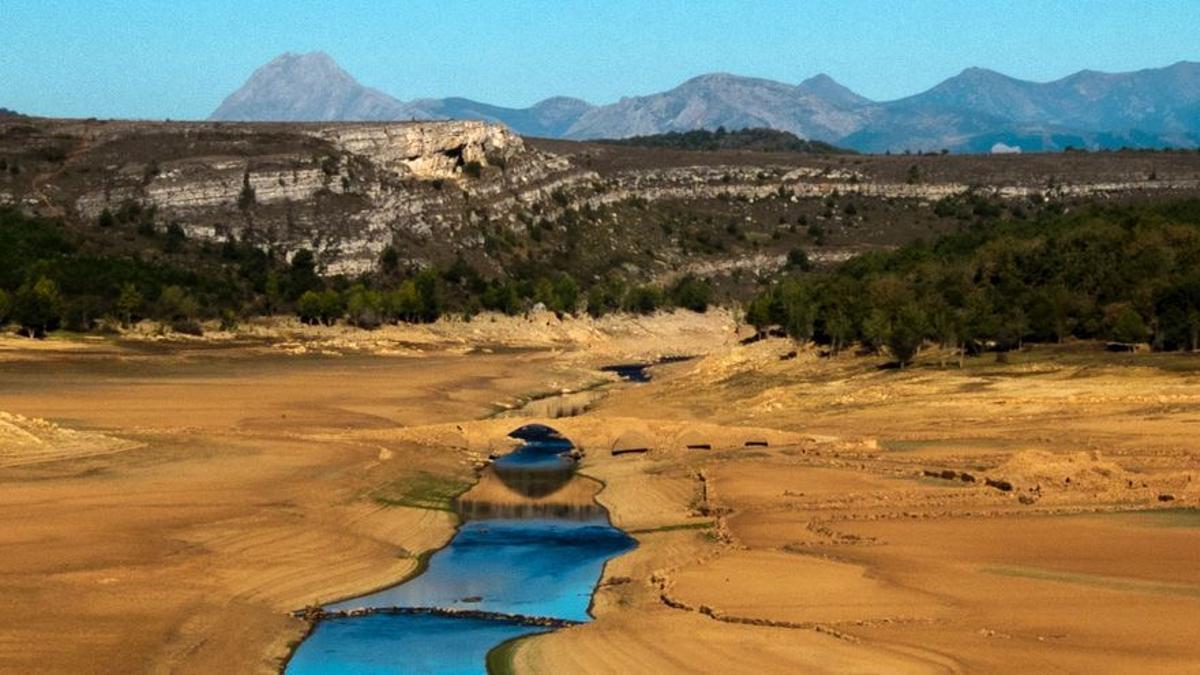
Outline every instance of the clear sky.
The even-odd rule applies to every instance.
[[[501,105],[524,106],[551,95],[572,95],[597,104],[667,89],[694,75],[717,70],[796,83],[822,71],[867,97],[883,100],[919,92],[970,66],[988,67],[1024,79],[1051,80],[1081,69],[1123,71],[1200,59],[1200,0],[748,0],[744,2],[700,0],[483,0],[341,1],[284,0],[0,0],[0,106],[40,115],[187,119],[205,117],[259,66],[282,52],[324,50],[360,81],[402,99],[459,95]]]

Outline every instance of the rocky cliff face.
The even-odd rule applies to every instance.
[[[155,209],[158,226],[177,221],[190,238],[220,242],[233,237],[289,254],[304,247],[316,251],[327,273],[358,273],[374,267],[382,250],[396,241],[413,250],[412,240],[460,238],[467,210],[487,210],[491,202],[505,201],[571,170],[569,165],[531,149],[506,127],[471,121],[415,123],[314,125],[39,121],[35,124],[0,128],[0,153],[29,168],[19,174],[6,174],[0,186],[0,201],[19,202],[29,209],[92,224],[106,208],[113,213],[130,202]],[[34,162],[42,154],[55,161]]]
[[[931,220],[913,234],[896,225],[898,219],[926,223],[932,201],[969,193],[995,199],[1103,197],[1200,190],[1200,158],[1193,153],[988,158],[824,157],[783,153],[690,153],[523,139],[503,126],[475,121],[305,124],[161,123],[13,119],[0,122],[0,200],[33,212],[62,217],[80,227],[94,227],[104,209],[114,213],[131,205],[153,209],[158,229],[176,222],[190,239],[217,244],[234,239],[288,256],[303,248],[314,251],[325,273],[354,275],[374,268],[389,245],[400,252],[403,265],[445,264],[462,254],[483,270],[549,262],[549,256],[591,257],[588,273],[597,274],[614,265],[667,270],[694,263],[697,249],[709,253],[713,263],[741,253],[778,255],[796,244],[811,246],[797,222],[824,223],[849,247],[892,245],[942,226]],[[862,200],[872,214],[842,212],[848,198]],[[759,229],[758,238],[731,236],[742,228]]]

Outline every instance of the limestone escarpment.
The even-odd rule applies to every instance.
[[[101,214],[137,206],[161,232],[174,223],[193,241],[214,245],[236,240],[287,258],[303,248],[315,252],[321,273],[354,275],[376,269],[386,248],[393,247],[402,266],[447,265],[460,255],[485,274],[557,260],[561,268],[596,280],[618,266],[630,275],[663,278],[689,270],[729,274],[778,268],[794,246],[809,248],[813,260],[823,264],[957,227],[979,198],[1030,210],[1046,200],[1099,200],[1200,192],[1200,156],[1193,153],[1119,153],[998,157],[821,156],[792,153],[681,152],[521,138],[502,125],[471,121],[375,123],[173,123],[16,119],[0,121],[0,204],[15,204],[30,212],[62,217],[79,228],[96,228]],[[133,241],[131,232],[94,232],[102,238]]]
[[[4,129],[0,153],[17,156],[48,143],[55,161],[22,175],[12,175],[0,188],[0,199],[84,223],[94,222],[105,209],[114,212],[131,203],[153,208],[159,227],[178,222],[189,238],[218,242],[233,238],[269,247],[287,256],[304,247],[316,251],[326,273],[360,273],[376,265],[380,253],[395,241],[440,236],[444,242],[459,237],[467,204],[475,198],[477,209],[486,210],[489,201],[510,201],[522,192],[570,171],[570,165],[527,148],[521,139],[503,126],[468,121],[371,124],[256,124],[39,121],[25,127]]]

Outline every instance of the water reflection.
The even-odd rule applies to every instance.
[[[635,541],[609,523],[606,512],[594,502],[595,482],[575,476],[576,460],[571,442],[549,426],[529,425],[512,433],[526,443],[510,454],[498,458],[480,480],[456,505],[464,521],[451,543],[432,556],[424,573],[402,584],[367,595],[325,606],[328,611],[395,607],[489,612],[587,622],[591,595],[607,561],[635,546]],[[513,637],[545,632],[546,628],[484,618],[458,616],[370,614],[322,621],[299,648],[285,670],[290,675],[341,675],[345,673],[486,673],[484,657],[493,646]]]
[[[525,444],[508,454],[497,458],[473,489],[457,501],[457,509],[465,520],[504,518],[550,518],[580,520],[602,518],[605,512],[592,499],[593,486],[575,476],[576,461],[574,445],[555,430],[544,425],[534,424],[519,428],[509,436],[526,440]]]

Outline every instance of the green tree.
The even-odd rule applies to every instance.
[[[13,308],[12,305],[12,299],[7,292],[0,288],[0,328],[7,324]]]
[[[289,271],[289,289],[292,297],[297,298],[310,290],[318,290],[321,286],[321,280],[316,271],[316,261],[313,252],[307,249],[299,249],[294,254],[291,261]]]
[[[249,171],[246,171],[243,176],[243,185],[238,197],[237,204],[239,209],[243,211],[247,211],[253,208],[256,203],[256,193],[255,189],[251,184],[249,178]]]
[[[437,320],[443,312],[443,291],[440,277],[435,270],[427,268],[418,273],[413,279],[420,301],[420,320],[424,322],[432,322]]]
[[[1142,316],[1133,307],[1126,305],[1116,312],[1111,322],[1110,334],[1115,341],[1126,343],[1140,343],[1145,341],[1148,335],[1148,328]]]
[[[814,222],[807,226],[806,233],[815,245],[820,246],[824,246],[827,242],[828,234],[825,228],[820,223]]]
[[[100,214],[97,221],[97,225],[102,228],[113,228],[116,224],[116,219],[112,213],[108,208],[104,208]]]
[[[129,327],[138,316],[144,303],[144,298],[132,282],[122,284],[115,306],[117,316],[123,326]]]
[[[377,291],[365,288],[364,284],[357,284],[348,291],[345,304],[347,320],[352,324],[360,328],[371,329],[378,327],[382,322],[384,311],[384,300],[382,295]]]
[[[168,253],[176,253],[184,249],[187,238],[182,226],[177,222],[173,221],[167,225],[165,237],[163,243],[163,250]]]
[[[541,277],[534,282],[533,289],[533,301],[548,310],[555,310],[555,302],[553,284],[551,280],[545,277]]]
[[[760,336],[764,334],[768,327],[772,324],[771,315],[771,305],[772,299],[769,294],[764,293],[757,296],[751,301],[746,310],[745,319],[747,323],[754,327],[756,331]]]
[[[927,330],[927,322],[925,314],[917,304],[909,303],[902,306],[897,310],[886,339],[887,345],[892,354],[897,360],[901,368],[910,363],[918,351],[925,338]]]
[[[320,294],[312,290],[307,290],[299,298],[297,302],[297,313],[301,321],[306,324],[313,325],[322,322],[322,311],[321,298]]]
[[[344,313],[344,307],[342,299],[339,293],[332,289],[327,288],[320,293],[318,297],[319,315],[321,322],[327,325],[333,325]]]
[[[280,275],[275,271],[271,271],[266,274],[264,285],[265,309],[268,315],[278,311],[284,299],[284,295],[281,286]]]
[[[840,309],[834,309],[825,317],[825,330],[829,338],[831,347],[834,354],[839,353],[849,342],[853,338],[854,324],[848,315]]]
[[[157,309],[159,317],[168,321],[192,321],[198,316],[200,309],[199,303],[189,291],[179,286],[172,286],[163,287],[157,302]]]
[[[57,328],[62,318],[62,301],[58,286],[54,281],[43,276],[33,283],[28,282],[18,289],[14,300],[12,313],[15,320],[21,327],[23,332],[30,337],[41,338],[48,332]]]
[[[675,305],[700,313],[706,312],[708,307],[712,300],[713,290],[708,282],[691,274],[687,274],[675,282],[670,291],[671,302]]]
[[[384,312],[390,320],[409,322],[419,321],[421,316],[421,297],[413,280],[406,280],[384,296]]]
[[[237,313],[230,309],[224,309],[221,313],[221,318],[219,328],[221,331],[232,332],[237,330],[239,323]]]
[[[884,311],[877,309],[872,309],[863,320],[862,329],[864,341],[875,353],[879,353],[884,345],[889,343],[891,336],[891,324],[887,315]]]
[[[780,324],[794,341],[805,343],[812,339],[817,315],[817,305],[810,286],[794,280],[787,280],[774,289],[770,312],[772,323]]]
[[[621,280],[614,277],[609,279],[603,283],[592,286],[589,290],[587,300],[587,313],[594,318],[598,318],[603,315],[621,309],[622,303],[626,293],[625,285]]]
[[[574,315],[578,308],[580,297],[580,289],[578,284],[571,275],[564,272],[555,279],[553,285],[554,310],[559,312]]]
[[[389,245],[382,253],[380,259],[380,268],[383,273],[390,276],[395,274],[399,271],[400,259],[397,249],[393,246]]]
[[[629,289],[624,301],[625,310],[633,313],[645,315],[651,314],[658,310],[663,303],[662,291],[652,286],[646,285],[639,285]]]
[[[802,248],[796,247],[790,250],[787,255],[787,267],[793,269],[804,272],[811,271],[813,266],[806,251]]]

